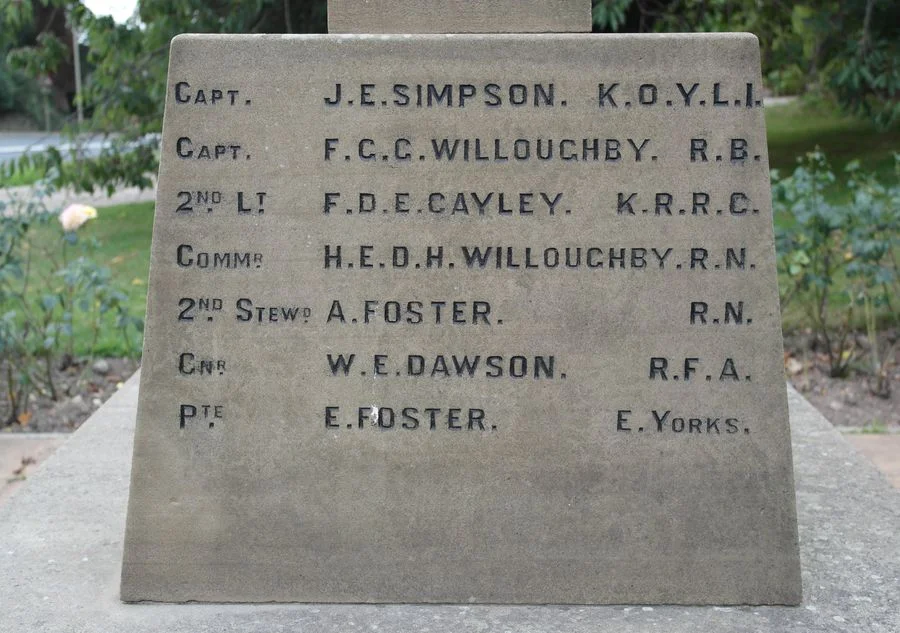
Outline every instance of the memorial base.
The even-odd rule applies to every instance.
[[[624,633],[664,630],[670,633],[701,631],[732,632],[791,631],[891,633],[900,630],[900,531],[900,494],[797,393],[789,393],[800,532],[804,598],[801,607],[631,607],[362,605],[209,605],[123,604],[118,597],[138,382],[136,376],[59,449],[13,498],[0,507],[0,606],[0,631],[31,632],[182,632],[240,630],[247,633],[280,631],[403,632],[517,631],[584,633],[609,630]]]

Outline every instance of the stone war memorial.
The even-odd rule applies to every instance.
[[[802,597],[787,398],[784,376],[758,42],[747,34],[592,36],[587,2],[522,3],[523,30],[559,32],[461,34],[475,2],[403,3],[337,1],[331,6],[334,31],[387,30],[396,14],[407,33],[304,36],[182,35],[172,42],[152,253],[148,312],[121,583],[122,601],[560,604],[797,604]],[[420,34],[441,18],[440,6],[459,9],[441,26],[457,34]]]
[[[0,631],[54,633],[336,632],[695,633],[896,633],[900,628],[900,495],[784,378],[758,41],[749,34],[592,35],[588,0],[332,0],[329,35],[181,35],[171,43],[142,368],[0,506]]]

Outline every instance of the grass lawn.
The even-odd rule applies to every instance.
[[[146,308],[147,284],[149,269],[150,247],[154,209],[154,202],[146,202],[108,207],[98,209],[98,218],[90,222],[93,235],[100,241],[100,248],[96,257],[97,263],[108,267],[119,284],[129,294],[129,307],[133,314],[143,316]]]
[[[113,275],[113,283],[129,296],[128,308],[132,315],[143,317],[146,307],[147,281],[149,269],[149,256],[153,216],[153,202],[98,208],[98,217],[86,223],[78,232],[80,240],[96,238],[101,246],[91,254],[93,261],[110,269]],[[103,356],[124,356],[128,354],[128,346],[115,326],[114,318],[110,316],[100,334],[96,354]],[[55,225],[35,228],[35,239],[56,246],[62,238],[59,227]],[[91,336],[88,329],[75,326],[76,354],[87,354]],[[140,352],[141,334],[131,331],[132,346]],[[83,342],[80,349],[78,342]]]
[[[16,170],[12,175],[8,176],[0,169],[0,187],[15,187],[29,185],[33,184],[39,180],[44,174],[41,170],[35,167],[30,167],[23,170]]]
[[[836,173],[852,160],[859,159],[865,171],[874,171],[884,179],[891,177],[894,171],[894,153],[900,153],[900,123],[887,130],[877,128],[874,124],[844,116],[824,106],[804,103],[799,100],[786,105],[766,108],[766,117],[770,164],[771,168],[780,170],[782,176],[789,174],[796,165],[796,158],[818,147],[825,153]]]

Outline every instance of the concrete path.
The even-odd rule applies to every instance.
[[[6,132],[0,134],[0,164],[17,159],[24,154],[42,152],[51,147],[55,147],[64,153],[77,148],[69,139],[63,137],[57,132]],[[87,156],[96,156],[108,142],[100,137],[85,139],[78,148]]]
[[[790,104],[799,98],[795,96],[771,96],[764,98],[764,105],[767,107],[776,107]]]
[[[70,141],[58,133],[32,132],[2,132],[0,136],[0,164],[17,158],[26,153],[44,152],[48,147],[55,147],[61,151],[66,152],[72,149]],[[76,193],[70,190],[59,191],[46,201],[48,208],[61,208],[70,203],[79,203],[99,207],[155,200],[155,184],[151,189],[123,188],[118,190],[111,196],[107,196],[105,192],[99,191],[94,194]],[[85,155],[92,156],[97,155],[109,141],[99,138],[89,138],[81,147]],[[0,188],[0,202],[8,202],[12,196],[29,196],[31,189],[28,185],[23,187]]]
[[[48,457],[68,438],[70,434],[12,434],[8,433],[0,435],[0,506],[4,503],[27,479],[38,467],[38,465]]]
[[[867,458],[883,473],[895,488],[900,489],[900,435],[876,434],[848,434],[844,437],[861,453]]]
[[[102,207],[140,202],[155,201],[156,195],[155,182],[153,188],[141,190],[133,187],[123,188],[116,191],[111,197],[104,192],[98,191],[93,194],[83,193],[77,193],[71,190],[61,190],[46,199],[44,204],[50,209],[61,209],[72,203],[80,203],[99,208]],[[29,197],[32,188],[26,186],[0,189],[0,202],[9,202],[14,197]]]

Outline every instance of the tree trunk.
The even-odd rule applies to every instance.
[[[290,8],[290,0],[283,0],[284,12],[285,23],[286,33],[292,33],[291,17]]]
[[[863,24],[862,29],[862,33],[859,50],[859,55],[864,56],[868,51],[870,40],[870,30],[872,17],[876,0],[867,0]]]

